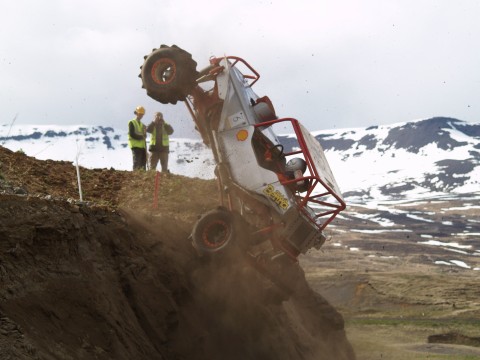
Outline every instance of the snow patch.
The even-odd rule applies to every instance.
[[[434,221],[430,219],[426,219],[416,215],[410,214],[405,215],[409,218],[416,220],[432,223],[434,222]]]
[[[450,260],[449,262],[443,261],[436,261],[433,263],[440,265],[445,265],[450,266],[455,265],[459,267],[467,269],[471,269],[471,267],[464,262],[459,260]],[[476,267],[475,269],[477,269]]]
[[[470,249],[473,247],[470,245],[460,245],[460,244],[455,242],[453,243],[448,243],[435,240],[431,240],[423,242],[419,242],[417,243],[422,244],[436,246],[441,246],[452,247],[460,249]]]
[[[368,234],[376,234],[392,232],[412,232],[412,230],[404,229],[380,230],[368,230],[356,229],[352,229],[351,232],[365,233]]]
[[[458,266],[464,268],[469,269],[472,268],[465,263],[465,262],[458,260],[450,260],[450,262]]]

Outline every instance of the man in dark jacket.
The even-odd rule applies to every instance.
[[[171,135],[174,130],[170,124],[166,123],[161,112],[156,112],[154,120],[149,124],[147,128],[147,132],[152,134],[150,142],[149,151],[151,152],[150,161],[150,169],[155,170],[159,161],[160,161],[162,173],[168,173],[169,139],[169,135]]]

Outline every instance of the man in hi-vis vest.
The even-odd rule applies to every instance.
[[[150,169],[155,170],[159,161],[160,161],[162,173],[168,173],[169,139],[169,135],[171,135],[174,130],[170,124],[166,123],[161,112],[156,112],[154,120],[149,124],[147,128],[147,132],[152,134],[149,149],[151,153],[150,160]]]
[[[145,110],[143,106],[139,106],[135,109],[134,113],[137,117],[129,121],[129,133],[128,131],[129,146],[132,150],[133,162],[133,170],[146,170],[146,126],[140,121],[145,113]]]

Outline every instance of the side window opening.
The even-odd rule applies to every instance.
[[[258,163],[261,167],[274,172],[278,174],[283,174],[285,170],[286,161],[283,152],[283,145],[274,143],[269,139],[257,128],[254,132],[252,139],[252,145]]]

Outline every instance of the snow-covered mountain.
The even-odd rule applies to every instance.
[[[460,194],[480,193],[480,124],[473,124],[450,118],[438,117],[429,119],[384,126],[374,126],[364,129],[346,129],[319,132],[315,134],[325,150],[344,195],[351,199],[394,199],[434,197],[453,193]]]
[[[372,201],[431,198],[453,194],[480,194],[480,124],[473,124],[450,118],[438,117],[390,125],[318,131],[313,133],[323,147],[330,165],[345,198],[350,202],[362,203]],[[103,126],[87,126],[9,125],[0,125],[0,145],[15,151],[24,151],[27,155],[42,159],[64,160],[76,163],[77,157],[79,165],[90,168],[114,168],[120,170],[131,170],[132,162],[126,131]],[[214,163],[211,151],[198,139],[182,139],[173,137],[171,141],[170,169],[173,173],[200,178],[213,178]],[[295,145],[288,134],[280,137],[287,150]]]
[[[0,125],[0,145],[15,151],[22,151],[27,155],[43,160],[49,159],[77,162],[77,155],[79,165],[88,168],[113,168],[119,170],[132,170],[132,158],[131,151],[128,145],[128,138],[126,129],[119,130],[111,127],[95,126],[89,126],[33,125]],[[172,173],[207,179],[213,177],[214,162],[211,151],[198,139],[183,139],[173,137],[170,142],[170,148],[171,152],[169,166]]]

